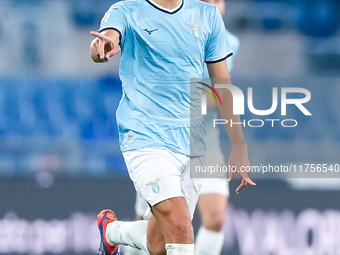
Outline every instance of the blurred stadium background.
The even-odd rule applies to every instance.
[[[94,64],[90,58],[89,47],[92,38],[89,32],[98,28],[102,16],[113,2],[106,0],[0,0],[0,254],[93,254],[98,247],[99,239],[95,216],[103,208],[113,208],[120,219],[130,220],[134,218],[134,188],[128,177],[118,144],[115,112],[121,93],[121,85],[118,76],[119,58],[115,57],[109,64]],[[308,83],[300,86],[312,90],[312,99],[308,106],[313,115],[307,119],[292,113],[301,123],[298,128],[288,130],[283,128],[245,128],[251,159],[254,164],[324,163],[331,164],[340,164],[340,132],[339,99],[340,47],[339,18],[340,2],[335,0],[227,0],[227,10],[224,16],[227,28],[240,38],[241,45],[239,54],[235,61],[233,76],[243,78],[277,78],[294,77],[325,78],[310,88]],[[223,254],[238,255],[275,255],[332,255],[340,254],[340,179],[257,179],[258,186],[235,195],[236,181],[231,183],[230,207],[227,212],[228,219],[225,225],[226,241]],[[258,94],[258,105],[265,104],[271,90]],[[199,224],[199,217],[194,218],[195,229]],[[224,150],[228,153],[228,145],[224,142]],[[334,78],[329,82],[326,78]]]

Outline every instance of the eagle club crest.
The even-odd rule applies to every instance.
[[[147,186],[151,186],[151,188],[154,193],[159,193],[160,189],[158,182],[161,178],[158,178],[154,181],[150,182],[147,184],[145,185]]]
[[[200,23],[195,24],[193,23],[186,23],[186,25],[188,25],[192,27],[192,33],[194,37],[198,38],[200,35],[200,30],[199,26],[200,26],[204,23],[202,22]]]

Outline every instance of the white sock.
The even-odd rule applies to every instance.
[[[119,244],[122,245],[127,245],[131,247],[139,248],[148,253],[147,246],[147,227],[148,221],[144,220],[138,220],[140,221],[129,222],[115,221],[107,224],[106,237],[110,245],[115,245]]]
[[[194,255],[194,244],[166,244],[165,246],[166,250],[166,254],[169,255]]]
[[[195,255],[220,255],[223,246],[224,240],[224,234],[222,231],[220,232],[211,231],[201,226],[196,237],[195,246],[196,246],[195,251]]]
[[[147,255],[150,253],[146,253],[146,252],[139,249],[128,246],[125,246],[124,249],[124,253],[122,254],[127,255]]]

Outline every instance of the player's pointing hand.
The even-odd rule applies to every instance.
[[[97,38],[92,42],[91,47],[91,55],[92,59],[96,62],[108,62],[113,55],[117,54],[120,50],[120,46],[118,45],[119,39],[119,33],[114,30],[107,30],[107,31],[100,33],[95,31],[91,31],[91,34]]]
[[[227,176],[228,182],[230,182],[232,177],[232,174],[235,173],[237,174],[241,181],[241,183],[236,190],[236,193],[238,193],[248,184],[255,186],[256,184],[250,179],[249,174],[251,167],[248,156],[247,147],[246,145],[235,145],[237,146],[233,146],[233,147],[229,160],[228,164],[232,167],[232,171],[228,171]]]

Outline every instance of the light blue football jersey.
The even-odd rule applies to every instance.
[[[132,0],[118,2],[110,7],[102,20],[100,31],[107,29],[114,29],[120,32],[121,40],[121,59],[119,75],[123,85],[123,95],[116,113],[121,151],[125,151],[144,148],[151,148],[168,149],[181,154],[193,156],[203,156],[205,147],[204,140],[205,133],[203,116],[194,121],[190,117],[190,78],[202,77],[204,69],[204,62],[211,63],[221,61],[232,55],[228,42],[224,24],[221,15],[215,6],[195,0],[183,0],[181,5],[173,10],[165,9],[150,0]],[[193,130],[197,131],[195,135],[195,146],[191,147]]]

